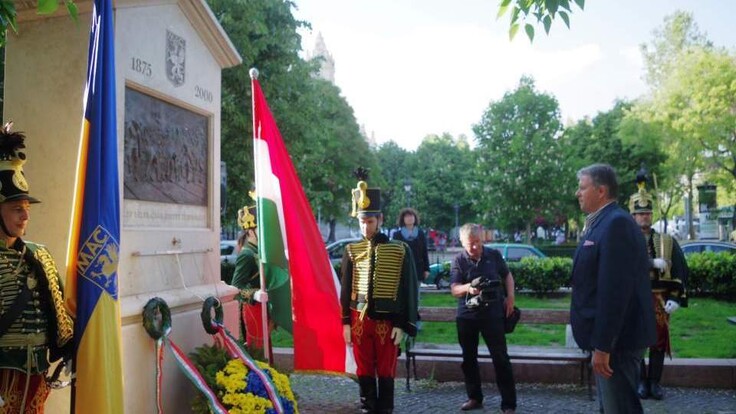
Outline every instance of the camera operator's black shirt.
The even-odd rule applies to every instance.
[[[455,257],[452,263],[450,272],[451,284],[465,284],[480,276],[488,278],[492,281],[505,282],[505,278],[509,271],[508,267],[500,253],[494,249],[484,247],[481,257],[477,263],[469,257],[468,253],[464,250]],[[495,300],[488,301],[477,307],[471,308],[466,307],[466,299],[472,296],[466,295],[458,299],[457,317],[465,319],[503,318],[504,311],[503,300],[505,296],[505,291],[502,285],[494,290]]]

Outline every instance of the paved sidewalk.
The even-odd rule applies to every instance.
[[[293,374],[291,378],[292,387],[298,399],[298,406],[301,413],[330,413],[338,414],[358,412],[358,384],[349,378],[311,375]],[[518,402],[517,413],[578,413],[582,414],[597,413],[598,407],[597,402],[588,400],[586,388],[577,385],[517,384],[517,392]],[[460,412],[459,407],[466,400],[463,383],[440,383],[424,380],[412,381],[412,392],[408,393],[405,389],[403,380],[396,379],[395,413],[434,413],[441,414],[453,412]],[[683,413],[736,414],[736,390],[699,389],[687,388],[666,388],[666,398],[661,401],[647,400],[643,401],[645,412],[659,414]],[[478,413],[500,413],[500,398],[494,384],[484,384],[485,401],[484,410],[472,411]]]

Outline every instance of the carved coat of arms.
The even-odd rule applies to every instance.
[[[171,81],[174,86],[181,86],[185,81],[186,42],[183,38],[167,30],[166,59],[166,70],[167,78]]]

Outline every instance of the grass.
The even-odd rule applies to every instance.
[[[727,317],[736,316],[736,303],[706,298],[692,298],[688,308],[680,308],[671,318],[671,336],[673,357],[686,358],[736,358],[736,325],[729,324]],[[552,346],[562,346],[565,342],[565,325],[530,325],[518,324],[514,333],[507,335],[509,345]],[[423,322],[417,341],[426,343],[453,344],[457,343],[457,336],[455,324],[450,322]],[[516,294],[516,305],[522,309],[569,309],[570,295],[542,298],[523,294]],[[455,307],[458,301],[447,293],[422,294],[421,307]],[[293,347],[293,339],[290,334],[278,328],[272,335],[274,347]]]

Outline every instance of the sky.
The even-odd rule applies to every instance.
[[[509,16],[496,19],[499,0],[295,0],[295,18],[311,23],[312,31],[301,30],[303,50],[313,50],[317,33],[321,33],[328,49],[335,60],[335,82],[355,112],[356,120],[378,144],[392,140],[408,150],[415,150],[426,135],[448,133],[455,137],[464,134],[473,142],[472,125],[478,123],[488,106],[516,88],[522,75],[533,76],[538,91],[553,95],[559,102],[562,119],[565,124],[609,110],[617,99],[634,99],[647,93],[647,87],[643,79],[644,69],[639,47],[653,39],[652,31],[663,26],[664,18],[678,10],[691,12],[700,30],[716,45],[736,50],[736,31],[732,23],[736,10],[736,0],[587,0],[584,12],[573,6],[570,29],[557,17],[548,36],[539,26],[532,44],[521,29],[513,41],[508,38]]]

